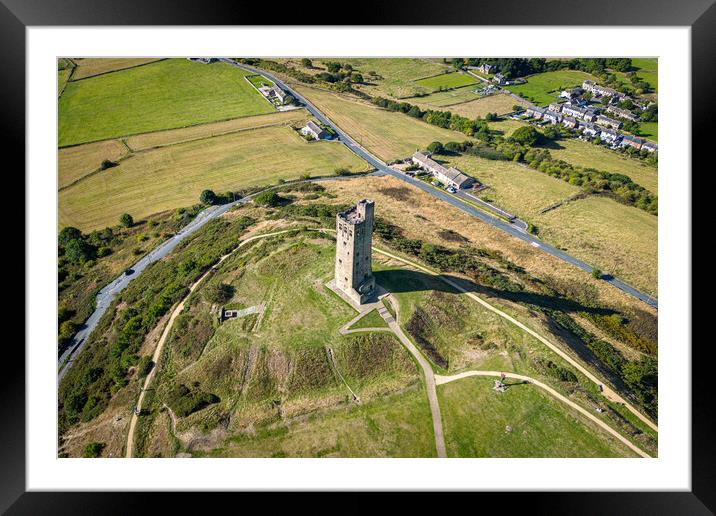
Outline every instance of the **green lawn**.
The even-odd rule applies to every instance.
[[[223,63],[204,65],[181,59],[170,59],[163,61],[69,83],[59,101],[58,127],[60,147],[80,143],[215,121],[275,111],[243,77],[248,73]]]
[[[576,412],[542,391],[536,386],[521,384],[510,387],[503,393],[497,393],[492,389],[495,379],[470,377],[439,386],[438,396],[440,400],[448,457],[635,457],[633,453],[621,443]]]
[[[584,72],[573,70],[560,70],[557,71],[541,73],[526,77],[527,83],[523,84],[506,86],[507,89],[516,94],[525,95],[527,99],[539,105],[545,105],[553,102],[557,99],[556,95],[549,95],[550,92],[558,92],[563,89],[582,85],[583,80],[597,80],[593,75]]]
[[[658,142],[658,122],[640,122],[640,137],[648,139],[653,141]]]
[[[422,79],[415,81],[417,84],[433,90],[456,88],[477,83],[477,79],[470,75],[458,72],[452,72]]]
[[[372,328],[388,328],[387,324],[377,311],[378,310],[373,310],[364,316],[351,326],[349,329]]]
[[[247,79],[257,88],[259,88],[263,86],[267,86],[271,87],[273,86],[273,82],[260,75],[247,75]]]

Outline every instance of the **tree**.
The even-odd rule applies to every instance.
[[[490,121],[494,121],[498,120],[498,116],[497,113],[492,113],[488,112],[485,117],[486,120]]]
[[[101,162],[100,168],[101,170],[105,170],[114,167],[118,165],[118,163],[107,159],[106,159]]]
[[[518,129],[514,132],[510,138],[511,140],[528,146],[532,146],[538,143],[542,138],[542,134],[538,131],[532,126],[525,126]]]
[[[133,226],[134,225],[134,221],[133,217],[129,214],[127,213],[123,213],[120,217],[120,224],[123,226],[128,228]]]
[[[594,267],[591,272],[592,277],[596,278],[594,279],[599,279],[601,278],[603,273],[602,272],[599,268]]]
[[[275,191],[268,191],[258,194],[254,199],[254,203],[260,206],[274,207],[279,205],[284,199],[278,195]]]
[[[442,143],[438,141],[434,141],[427,146],[427,150],[431,153],[438,154],[443,154],[445,150]]]
[[[451,153],[458,153],[462,151],[463,147],[462,145],[457,142],[452,141],[445,143],[444,149],[447,151]]]
[[[339,72],[341,68],[341,64],[336,62],[329,62],[327,63],[326,64],[327,70],[331,73],[335,73]]]
[[[217,196],[212,190],[206,189],[201,192],[200,197],[200,202],[204,204],[211,205],[215,204],[217,200]]]
[[[96,248],[82,239],[74,239],[69,242],[65,248],[65,256],[70,262],[81,264],[93,259],[96,258]]]
[[[106,446],[104,443],[96,442],[92,442],[87,445],[84,450],[83,455],[84,458],[95,458],[99,457]]]
[[[335,175],[340,176],[347,176],[351,175],[351,170],[345,167],[339,167],[334,170]]]
[[[60,246],[65,247],[70,241],[82,238],[82,232],[78,229],[74,227],[68,226],[61,230],[58,236],[58,242]]]
[[[312,68],[313,66],[311,59],[307,58],[303,58],[301,59],[301,63],[304,67],[308,68]]]

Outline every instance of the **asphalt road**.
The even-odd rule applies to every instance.
[[[593,269],[590,265],[544,242],[520,228],[489,215],[476,208],[458,200],[446,192],[432,187],[420,180],[411,177],[390,168],[383,162],[356,143],[350,136],[346,134],[304,97],[295,91],[274,75],[264,70],[223,58],[222,61],[254,73],[264,75],[304,104],[309,112],[321,122],[333,128],[339,138],[350,150],[373,166],[382,174],[387,174],[409,183],[467,213],[530,244],[534,247],[554,256],[581,269],[591,273]],[[647,294],[610,275],[605,275],[602,279],[626,293],[658,309],[658,300]]]

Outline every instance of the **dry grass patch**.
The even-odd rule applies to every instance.
[[[518,164],[511,161],[495,161],[469,155],[465,155],[449,159],[449,163],[475,177],[490,188],[479,193],[480,197],[501,207],[508,211],[528,220],[537,215],[540,210],[579,192],[579,188],[530,168]]]
[[[129,153],[128,149],[118,140],[109,140],[72,147],[63,148],[58,150],[58,188],[64,188],[85,176],[99,169],[101,163],[105,160],[116,161]]]
[[[471,93],[472,87],[438,93],[427,97],[416,99],[410,102],[415,103],[424,109],[446,110],[472,119],[478,117],[482,118],[489,113],[505,114],[513,111],[513,106],[517,104],[526,105],[525,101],[516,99],[505,94],[498,94],[480,98],[473,94],[466,96],[465,93],[458,95],[462,90],[466,90],[466,93]]]
[[[277,125],[291,125],[302,122],[308,118],[307,112],[303,109],[245,117],[219,122],[150,133],[130,137],[125,140],[130,148],[136,151],[142,150],[226,134],[243,130],[267,127]]]
[[[376,201],[376,215],[394,221],[404,229],[407,237],[448,245],[439,235],[442,230],[450,229],[468,238],[472,245],[496,250],[502,253],[505,258],[522,267],[529,273],[537,277],[555,276],[567,281],[592,285],[598,293],[596,302],[614,306],[634,307],[656,315],[656,310],[602,281],[595,280],[587,273],[491,226],[395,178],[370,176],[342,182],[325,183],[327,190],[337,196],[334,203],[353,203],[362,198],[368,197]],[[383,188],[407,187],[412,193],[410,202],[398,201],[381,192]]]
[[[138,66],[161,60],[163,58],[74,58],[73,60],[77,65],[72,79],[77,80],[105,73],[121,70]]]
[[[86,231],[116,224],[120,213],[128,212],[137,220],[150,214],[196,203],[202,190],[207,189],[222,192],[273,183],[280,179],[294,179],[304,174],[317,175],[330,175],[338,167],[346,167],[356,171],[369,169],[366,164],[340,144],[328,142],[307,142],[287,127],[269,127],[170,146],[141,153],[124,160],[118,166],[86,178],[82,182],[62,190],[59,195],[59,221],[61,226],[71,225]]]
[[[654,193],[658,193],[658,173],[657,168],[648,165],[636,159],[623,156],[613,151],[579,140],[570,139],[557,142],[562,149],[550,149],[551,156],[579,166],[590,167],[609,172],[623,174],[629,177],[636,183]]]
[[[574,256],[599,267],[606,273],[612,274],[653,295],[657,295],[658,266],[657,262],[658,254],[657,236],[658,232],[658,221],[656,217],[641,210],[621,204],[611,199],[598,197],[589,197],[565,205],[536,218],[536,223],[541,229],[541,235],[548,241],[555,243]]]
[[[296,89],[313,103],[344,131],[382,160],[387,161],[404,158],[415,152],[416,148],[425,148],[431,141],[463,141],[470,138],[461,133],[437,127],[400,113],[390,112],[367,103],[352,99],[315,88],[296,85]]]

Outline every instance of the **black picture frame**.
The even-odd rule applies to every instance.
[[[369,1],[325,24],[378,25],[464,25],[691,26],[692,114],[692,162],[707,164],[715,100],[711,92],[716,78],[716,5],[713,0],[605,0],[597,4],[581,0],[543,0],[539,2],[508,0],[487,3],[476,0],[447,0],[438,4],[420,0],[399,0],[388,4]],[[263,3],[213,2],[177,2],[170,0],[0,0],[0,65],[4,78],[0,83],[4,134],[0,141],[3,156],[17,157],[17,170],[25,166],[25,90],[26,28],[30,26],[96,25],[239,25],[267,23]],[[710,389],[710,339],[692,341],[692,492],[488,493],[480,494],[482,504],[489,496],[500,506],[509,504],[510,513],[521,509],[540,514],[713,514],[716,509],[716,488],[714,422],[714,404]],[[2,468],[0,487],[0,510],[13,514],[65,513],[70,514],[124,514],[148,508],[147,501],[159,497],[166,512],[173,503],[189,513],[193,507],[207,508],[198,497],[184,493],[169,496],[157,494],[26,492],[25,434],[25,355],[21,346],[6,351],[5,362],[14,366],[3,368],[0,410],[0,464]],[[322,22],[318,7],[293,4],[289,11],[274,3],[274,13],[268,21],[272,24],[316,24]],[[411,500],[425,510],[428,503],[446,504],[446,498],[416,494]],[[355,500],[346,504],[352,512],[367,509],[369,501]],[[272,495],[272,505],[288,500],[288,495]],[[214,503],[230,495],[214,495]],[[290,494],[294,503],[304,495]]]

